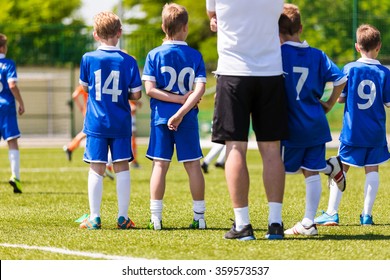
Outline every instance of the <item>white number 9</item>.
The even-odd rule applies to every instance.
[[[359,97],[367,101],[366,103],[362,104],[359,103],[357,104],[359,109],[364,110],[370,108],[373,104],[375,100],[376,96],[376,87],[374,83],[372,81],[368,80],[364,80],[359,84],[358,89],[358,93]],[[364,89],[367,85],[370,89],[370,91],[367,95],[364,91]]]

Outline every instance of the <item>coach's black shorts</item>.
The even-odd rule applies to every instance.
[[[252,116],[252,126],[256,136],[256,141],[274,141],[286,139],[288,135],[287,114],[287,104],[284,87],[284,79],[282,75],[278,76],[261,77],[243,76],[226,76],[222,75],[217,77],[217,83],[212,132],[212,141],[223,144],[227,141],[248,141],[250,119]]]

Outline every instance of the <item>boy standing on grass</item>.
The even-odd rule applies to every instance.
[[[116,184],[118,204],[118,213],[117,228],[122,229],[134,228],[134,224],[128,216],[128,210],[130,202],[130,182],[129,161],[134,160],[131,148],[131,111],[128,99],[137,100],[141,97],[142,84],[137,63],[135,59],[122,51],[116,46],[122,33],[122,25],[118,16],[110,12],[101,12],[94,17],[94,28],[93,35],[96,41],[100,42],[100,46],[96,51],[88,52],[82,57],[80,71],[80,83],[89,94],[84,125],[84,131],[87,135],[84,157],[84,161],[90,164],[88,180],[88,191],[90,210],[90,216],[81,223],[80,228],[95,229],[101,229],[100,211],[103,189],[103,177],[108,159],[108,152],[111,152],[114,170],[116,174]]]
[[[379,185],[379,165],[389,160],[390,156],[388,149],[386,137],[386,114],[384,105],[390,108],[390,70],[384,66],[376,59],[381,48],[381,39],[380,32],[374,27],[364,23],[356,31],[357,42],[355,47],[361,58],[344,66],[343,71],[348,77],[348,83],[339,99],[339,103],[345,103],[343,123],[340,139],[339,155],[343,164],[343,168],[346,173],[350,166],[364,167],[366,176],[364,187],[364,204],[360,219],[360,225],[374,225],[372,211]],[[328,210],[314,220],[319,225],[338,225],[339,221],[338,210],[342,193],[331,183]]]
[[[150,139],[146,157],[154,161],[150,183],[150,202],[151,218],[148,228],[160,231],[162,227],[162,220],[163,200],[166,184],[165,180],[175,146],[176,148],[178,161],[183,163],[189,178],[189,183],[193,201],[193,221],[189,227],[195,229],[205,229],[206,225],[204,216],[205,208],[204,194],[205,190],[205,183],[200,164],[202,156],[197,115],[199,111],[197,105],[205,91],[206,75],[203,59],[200,53],[188,46],[185,40],[188,34],[188,14],[185,8],[174,3],[164,5],[162,13],[162,29],[166,35],[163,44],[148,53],[142,78],[145,82],[146,94],[151,97],[150,101],[151,115],[151,126]]]
[[[7,38],[5,34],[0,34],[0,139],[2,138],[8,143],[9,153],[9,158],[12,174],[9,180],[10,185],[14,188],[14,193],[22,193],[22,190],[20,178],[20,154],[18,144],[18,139],[21,135],[18,126],[15,100],[19,103],[18,112],[20,116],[25,112],[24,103],[17,85],[17,75],[15,61],[6,58],[8,48],[7,45]]]
[[[289,140],[282,140],[282,157],[284,162],[286,173],[298,173],[302,172],[305,178],[306,190],[306,208],[303,220],[284,232],[286,235],[297,234],[312,236],[318,234],[314,220],[322,192],[320,172],[324,172],[332,179],[336,180],[342,192],[345,188],[345,179],[342,169],[342,163],[338,157],[333,157],[325,161],[326,143],[332,140],[326,115],[333,107],[344,88],[347,78],[337,66],[320,50],[310,47],[306,41],[301,41],[300,36],[302,28],[300,12],[297,6],[292,4],[284,4],[283,12],[279,20],[279,34],[281,43],[283,70],[285,74],[285,84],[288,103],[288,112]],[[333,82],[333,91],[326,102],[321,100],[327,82]]]

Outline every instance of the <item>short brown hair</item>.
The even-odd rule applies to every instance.
[[[100,38],[105,39],[105,40],[116,36],[119,31],[121,30],[122,26],[120,19],[117,15],[111,12],[101,12],[94,16],[94,29],[96,33]]]
[[[363,24],[358,27],[358,28],[356,32],[357,44],[358,44],[360,49],[364,51],[369,51],[375,49],[381,42],[381,37],[380,32],[378,29],[371,25],[367,24]]]
[[[6,35],[0,33],[0,47],[3,47],[7,45],[7,39]]]
[[[291,4],[286,3],[285,2],[283,11],[279,19],[279,33],[292,35],[300,31],[301,25],[301,19],[300,12],[298,6]]]
[[[188,13],[186,9],[182,6],[174,3],[169,3],[171,4],[165,4],[162,13],[162,23],[164,31],[168,37],[172,37],[180,31],[180,29],[188,23]]]

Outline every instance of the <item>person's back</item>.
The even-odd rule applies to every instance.
[[[16,67],[14,61],[5,57],[5,55],[0,53],[0,113],[2,115],[14,112],[16,115],[15,99],[8,85],[8,81],[14,79],[12,80],[17,80]]]

